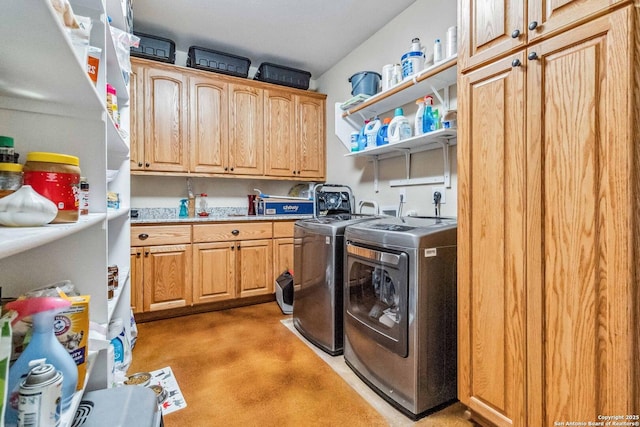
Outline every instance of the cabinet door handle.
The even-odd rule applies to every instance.
[[[141,252],[137,252],[136,254],[136,258],[138,258],[139,259],[141,255]]]
[[[146,240],[149,236],[148,234],[144,233],[141,234],[139,234],[138,237],[140,240]]]
[[[238,251],[241,249],[240,243],[239,245],[238,243],[236,247]]]
[[[515,39],[519,37],[520,35],[520,31],[519,29],[515,29],[511,34],[511,37]]]
[[[145,257],[148,257],[150,253],[149,251],[145,251]]]
[[[530,60],[537,60],[538,58],[538,56],[536,52],[533,52],[529,53],[527,58]]]
[[[230,171],[234,171],[234,168],[232,167],[231,166]]]
[[[521,66],[521,61],[517,58],[513,60],[511,64],[513,68],[514,67],[518,67]]]
[[[231,234],[235,236],[238,236],[240,232],[239,230],[235,229],[231,231]]]
[[[142,162],[138,162],[138,167],[142,167],[143,165],[143,163]]]
[[[235,246],[233,245],[231,245],[230,249],[233,251],[235,248]]]
[[[224,171],[228,171],[228,167],[224,167]]]
[[[145,165],[147,168],[150,167],[150,163],[148,162],[146,162]]]
[[[529,23],[528,28],[528,29],[533,31],[534,30],[538,27],[538,23],[537,21],[533,21]]]

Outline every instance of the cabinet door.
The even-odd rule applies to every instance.
[[[236,275],[235,266],[236,242],[220,242],[216,243],[209,243],[193,244],[194,255],[193,276],[194,304],[218,301],[235,298],[236,294],[235,289]]]
[[[228,125],[228,84],[217,79],[193,75],[189,77],[190,133],[190,171],[208,173],[225,173],[229,171],[228,156],[228,144],[229,140]]]
[[[146,165],[145,170],[173,172],[188,172],[187,110],[188,106],[186,82],[181,72],[170,70],[166,68],[155,68],[147,67],[145,71],[145,143],[144,152]]]
[[[272,239],[267,240],[248,240],[237,242],[237,250],[236,254],[237,258],[236,264],[239,286],[239,296],[244,297],[274,293],[274,284],[275,278],[272,273]]]
[[[264,144],[265,150],[265,174],[271,176],[294,177],[296,169],[296,146],[295,105],[294,96],[291,92],[269,89],[264,91],[264,114],[265,136]]]
[[[191,274],[192,268],[191,245],[170,245],[166,246],[154,246],[144,247],[144,286],[143,299],[145,312],[188,306],[192,303],[192,295]]]
[[[295,274],[293,266],[293,253],[294,243],[293,236],[289,238],[284,238],[274,239],[274,266],[273,268],[274,280],[282,273],[287,270],[291,271]]]
[[[638,331],[630,303],[637,300],[638,274],[638,240],[637,125],[637,99],[633,103],[634,81],[638,82],[637,59],[629,53],[637,49],[630,34],[637,33],[638,8],[629,6],[531,47],[528,54],[535,52],[538,59],[528,62],[527,116],[531,120],[528,129],[527,181],[533,184],[528,188],[527,300],[528,306],[529,425],[550,425],[563,420],[597,420],[600,414],[638,414]]]
[[[229,93],[230,122],[229,129],[229,169],[232,174],[260,175],[264,173],[263,128],[263,94],[261,89],[245,85],[229,84]]]
[[[459,14],[460,20],[458,45],[460,46],[459,51],[458,64],[462,71],[482,64],[492,59],[521,47],[526,43],[527,29],[525,21],[525,0],[494,1],[490,0],[460,0],[459,5]]]
[[[565,30],[599,12],[612,8],[615,4],[624,2],[625,0],[528,0],[528,20],[527,24],[528,38],[530,42],[543,36]]]
[[[144,170],[144,67],[131,60],[130,87],[130,170]]]
[[[512,67],[511,61],[517,59],[524,65],[524,52],[460,77],[459,95],[458,174],[458,234],[458,389],[459,399],[473,411],[498,426],[543,425],[525,423],[526,334],[525,329],[525,222],[526,172],[524,113],[525,67]]]
[[[296,142],[296,156],[297,160],[296,165],[296,176],[304,178],[319,180],[324,180],[326,172],[325,147],[325,100],[321,99],[296,95],[296,121],[297,125]]]
[[[144,285],[143,280],[143,248],[131,248],[130,267],[130,281],[131,303],[131,307],[134,313],[139,313],[143,312],[143,289]]]

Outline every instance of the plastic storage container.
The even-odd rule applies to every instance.
[[[380,73],[369,71],[363,71],[365,72],[360,72],[353,75],[349,78],[352,88],[351,94],[354,96],[361,94],[372,96],[378,93],[380,87],[381,77]]]
[[[254,77],[255,80],[282,85],[305,90],[308,89],[311,73],[306,71],[266,62],[260,65]]]
[[[22,175],[22,170],[23,168],[21,164],[11,163],[0,163],[0,198],[8,195],[18,190],[22,185],[23,180]]]
[[[58,209],[58,213],[52,223],[59,223],[76,222],[79,217],[79,191],[80,175],[79,158],[74,156],[56,153],[38,152],[29,152],[26,158],[26,162],[23,168],[23,180],[25,185],[31,185],[36,192],[55,203]]]
[[[140,37],[139,47],[131,47],[130,54],[133,56],[174,64],[175,62],[175,44],[172,40],[152,35],[142,33],[134,32],[134,35]]]
[[[186,63],[187,67],[220,73],[245,78],[248,76],[249,68],[251,61],[247,58],[227,53],[196,46],[191,46],[188,51],[188,57]]]

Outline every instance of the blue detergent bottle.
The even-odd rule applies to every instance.
[[[433,112],[433,96],[425,96],[425,105],[423,113],[423,133],[431,132],[436,130],[436,127]]]
[[[367,147],[367,136],[365,132],[368,124],[370,120],[365,120],[365,122],[363,126],[360,131],[360,133],[358,137],[358,150],[356,151],[364,151]]]
[[[35,297],[10,302],[6,304],[6,309],[16,311],[19,315],[11,322],[14,324],[25,316],[31,316],[33,327],[30,340],[26,348],[11,367],[9,371],[8,394],[8,404],[6,408],[5,421],[7,425],[17,424],[17,413],[18,395],[20,384],[30,371],[29,362],[38,359],[46,359],[46,362],[54,366],[63,376],[62,389],[62,398],[61,407],[63,411],[69,408],[77,387],[78,375],[77,367],[72,357],[67,350],[57,339],[54,332],[55,315],[72,305],[69,300],[56,297]]]
[[[378,132],[377,136],[376,145],[379,146],[384,145],[389,143],[388,134],[388,128],[391,121],[391,117],[388,117],[383,120],[383,123]]]

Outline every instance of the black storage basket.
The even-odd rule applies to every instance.
[[[134,35],[140,37],[140,42],[138,47],[130,47],[130,54],[133,56],[174,64],[175,62],[175,44],[172,40],[152,35],[142,33],[134,32]]]
[[[227,53],[195,46],[191,46],[188,52],[187,67],[220,73],[245,78],[248,76],[249,68],[251,61],[247,58]]]
[[[309,81],[311,76],[310,72],[270,63],[264,62],[259,67],[254,79],[260,81],[282,85],[305,90],[309,88]]]

